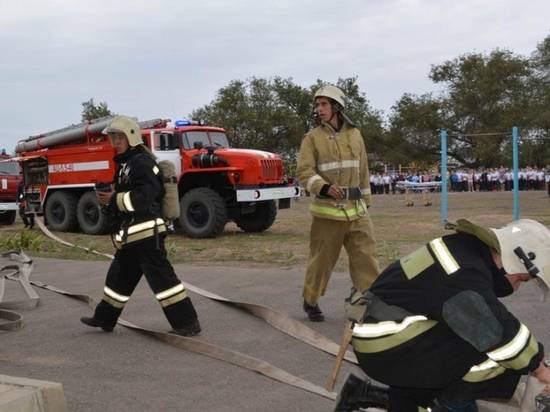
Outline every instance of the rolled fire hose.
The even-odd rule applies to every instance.
[[[31,286],[29,279],[30,274],[33,268],[32,261],[23,253],[11,251],[2,254],[2,257],[7,257],[11,260],[15,260],[22,264],[21,266],[17,265],[7,265],[0,268],[0,317],[3,321],[0,325],[0,330],[16,330],[21,328],[22,324],[22,315],[15,311],[17,309],[33,309],[39,304],[39,297]],[[4,301],[5,285],[6,278],[18,282],[27,295],[28,299],[20,300]]]

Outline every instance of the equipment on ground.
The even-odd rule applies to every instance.
[[[405,193],[405,206],[409,207],[414,206],[414,194],[420,194],[424,206],[431,206],[433,203],[432,196],[432,192],[439,190],[441,186],[441,182],[426,182],[420,183],[405,181],[398,181],[396,184],[396,189],[400,191]]]
[[[324,388],[328,391],[333,391],[335,383],[340,370],[343,359],[345,354],[348,347],[351,342],[353,330],[353,322],[349,321],[346,324],[344,331],[342,335],[339,350],[337,355],[335,361],[332,371],[327,380]]]
[[[290,208],[290,200],[300,195],[299,188],[284,176],[283,162],[279,155],[263,151],[230,148],[224,129],[190,122],[177,121],[175,126],[169,126],[169,120],[159,118],[137,123],[141,129],[138,139],[132,139],[132,146],[142,142],[156,158],[162,170],[168,161],[174,166],[164,186],[169,197],[165,199],[164,214],[175,219],[175,226],[188,236],[198,238],[215,237],[222,232],[227,222],[232,220],[245,232],[264,232],[274,223],[278,209]],[[22,166],[27,207],[38,214],[44,215],[47,223],[53,230],[62,231],[81,230],[88,234],[105,234],[110,228],[110,223],[100,210],[94,191],[95,183],[112,181],[116,167],[113,159],[115,151],[104,131],[132,130],[136,125],[131,118],[110,116],[27,138],[19,142],[16,149]]]

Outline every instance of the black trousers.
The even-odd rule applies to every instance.
[[[521,376],[508,369],[506,372],[494,378],[482,382],[470,383],[459,379],[446,388],[433,389],[421,388],[404,388],[390,387],[389,392],[389,412],[417,412],[419,407],[426,408],[433,405],[436,398],[442,400],[467,403],[467,401],[473,401],[481,399],[496,399],[507,400],[511,398],[516,388]],[[471,410],[466,407],[465,411]]]
[[[108,271],[106,279],[103,298],[96,308],[94,317],[107,326],[114,326],[123,309],[124,305],[129,299],[143,274],[162,307],[165,315],[173,329],[182,328],[194,322],[197,318],[197,314],[191,301],[167,258],[167,254],[164,245],[164,236],[161,235],[158,244],[153,237],[141,241],[135,244],[129,244],[115,253],[115,257]]]

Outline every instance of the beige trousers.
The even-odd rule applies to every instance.
[[[310,236],[310,251],[303,292],[303,297],[308,304],[315,305],[324,294],[333,269],[339,256],[343,245],[349,255],[349,264],[351,279],[354,287],[358,290],[363,291],[369,288],[380,273],[376,250],[376,244],[373,234],[371,218],[367,215],[351,222],[326,219],[313,217]]]

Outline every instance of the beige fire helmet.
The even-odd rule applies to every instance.
[[[550,230],[544,225],[536,221],[528,219],[520,219],[498,229],[491,229],[496,234],[500,247],[503,266],[505,271],[510,274],[523,273],[529,273],[534,276],[537,283],[543,294],[542,298],[545,299],[550,289]]]
[[[322,87],[317,90],[314,96],[314,100],[320,97],[326,97],[332,99],[338,103],[344,108],[345,108],[344,92],[336,86],[327,85]]]
[[[104,134],[117,133],[121,133],[125,134],[128,140],[129,145],[133,147],[138,145],[143,144],[140,128],[136,121],[128,117],[124,116],[118,116],[111,122],[112,123],[101,132]]]

